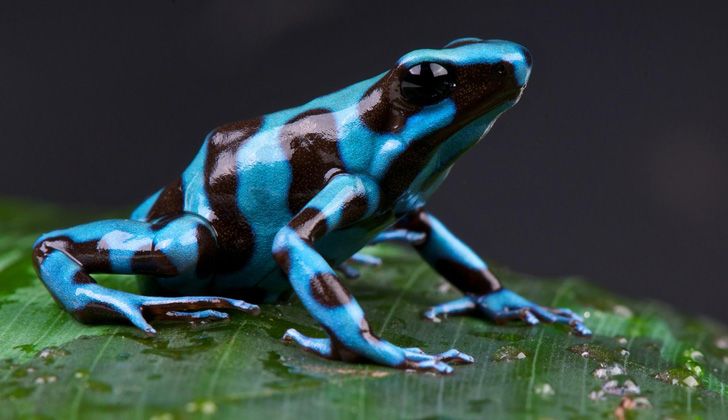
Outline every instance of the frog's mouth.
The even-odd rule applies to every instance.
[[[525,86],[505,91],[491,97],[486,101],[467,110],[460,111],[452,125],[444,130],[450,131],[449,136],[461,130],[468,125],[489,115],[496,114],[493,120],[499,115],[517,104],[523,93]]]
[[[486,99],[472,105],[468,108],[459,110],[455,119],[450,125],[432,134],[429,140],[433,151],[437,148],[441,151],[435,154],[436,166],[444,169],[452,165],[454,161],[480,141],[487,133],[500,115],[517,104],[525,90],[526,84],[518,85],[514,80],[506,87],[498,86],[497,93],[489,95]]]

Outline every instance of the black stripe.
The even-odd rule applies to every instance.
[[[150,209],[146,216],[146,220],[151,220],[166,216],[177,215],[183,212],[183,204],[182,183],[181,178],[177,178],[176,180],[163,189],[159,196]]]
[[[208,143],[204,170],[205,190],[212,213],[209,219],[217,235],[218,250],[216,258],[216,273],[227,273],[236,271],[245,266],[252,256],[255,238],[252,228],[238,207],[237,194],[239,180],[236,165],[236,155],[241,146],[260,129],[261,119],[233,123],[219,128],[211,135]]]
[[[282,127],[279,136],[280,144],[290,164],[292,173],[288,196],[288,207],[292,214],[296,214],[320,191],[333,176],[344,171],[344,165],[338,150],[338,136],[335,118],[328,109],[313,109],[295,116]]]
[[[334,274],[330,273],[318,273],[311,278],[309,282],[311,293],[314,299],[323,306],[330,308],[338,307],[347,303],[351,300],[351,296],[347,289],[341,284]]]

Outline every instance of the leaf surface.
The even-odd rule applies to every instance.
[[[16,202],[0,202],[0,417],[179,419],[194,418],[408,418],[576,418],[625,416],[629,418],[725,418],[728,357],[728,335],[724,327],[713,322],[685,316],[662,304],[625,299],[576,278],[539,279],[494,268],[506,285],[530,299],[553,306],[566,306],[586,316],[587,325],[596,333],[592,339],[577,338],[558,326],[495,325],[476,318],[455,317],[436,324],[420,319],[423,308],[459,296],[411,251],[387,245],[367,250],[385,259],[384,267],[362,270],[362,278],[346,283],[366,311],[376,333],[397,344],[437,352],[455,347],[476,357],[476,364],[457,367],[453,376],[412,373],[371,365],[358,365],[324,360],[279,341],[286,329],[293,327],[308,335],[325,336],[297,300],[277,305],[263,305],[260,317],[234,314],[229,321],[204,325],[163,324],[157,337],[149,339],[128,325],[82,326],[59,308],[36,277],[30,262],[31,245],[40,232],[77,223],[81,217],[56,209]],[[133,278],[98,275],[101,283],[131,291],[137,290]]]

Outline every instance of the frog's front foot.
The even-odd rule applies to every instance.
[[[453,314],[466,313],[477,313],[499,323],[514,320],[520,320],[529,325],[535,325],[542,322],[568,325],[573,333],[580,336],[591,336],[592,332],[584,323],[582,318],[569,309],[544,307],[532,302],[509,290],[503,288],[481,296],[468,296],[430,308],[424,314],[425,318],[439,323],[441,317]]]
[[[387,366],[409,370],[432,372],[442,374],[451,374],[453,370],[452,364],[469,364],[475,362],[473,357],[454,349],[438,354],[430,355],[417,348],[401,348],[386,341],[377,339],[366,343],[366,347],[358,352],[342,346],[329,338],[314,338],[308,337],[293,329],[288,329],[282,339],[285,342],[290,343],[295,342],[306,350],[328,359],[347,361],[366,360]]]

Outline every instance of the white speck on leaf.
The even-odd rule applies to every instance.
[[[537,395],[539,395],[544,398],[548,398],[554,395],[556,393],[551,385],[547,383],[543,383],[536,386],[534,390]]]
[[[600,390],[601,391],[593,391],[589,394],[589,398],[594,401],[596,401],[604,399],[604,392]]]
[[[617,315],[625,318],[629,318],[633,316],[633,314],[632,310],[627,307],[623,305],[615,305],[613,308],[613,313]]]
[[[190,402],[185,405],[186,411],[191,413],[195,412],[199,412],[205,415],[209,415],[214,414],[217,410],[217,405],[212,401],[206,400],[199,402]]]
[[[45,384],[54,383],[59,379],[55,376],[51,375],[49,376],[41,376],[36,378],[34,382],[37,384]]]
[[[720,349],[728,349],[728,336],[724,336],[717,338],[715,341],[715,346]]]
[[[689,377],[684,378],[682,382],[689,387],[697,387],[699,384],[697,380],[692,376],[687,376]]]
[[[599,379],[608,379],[612,377],[612,376],[621,375],[625,373],[624,368],[619,364],[616,363],[611,365],[602,364],[599,368],[595,369],[593,373],[593,376]]]
[[[201,409],[200,411],[204,414],[208,415],[213,414],[217,411],[217,407],[215,403],[211,401],[205,401],[201,403]]]

